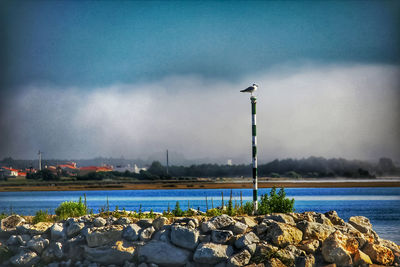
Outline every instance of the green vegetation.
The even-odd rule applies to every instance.
[[[262,196],[261,195],[261,200],[259,204],[258,210],[258,214],[282,213],[286,213],[293,212],[294,210],[294,199],[290,199],[286,198],[286,194],[284,190],[284,188],[281,188],[277,194],[276,189],[275,187],[270,190],[270,195],[266,194]]]
[[[48,222],[52,221],[52,217],[51,216],[48,212],[47,210],[38,210],[32,220],[32,223],[35,224],[39,222]]]
[[[174,210],[172,210],[172,214],[176,217],[180,217],[184,215],[184,213],[180,207],[180,205],[178,201],[177,200],[176,205]]]
[[[77,217],[82,216],[87,214],[88,212],[87,206],[83,203],[82,202],[82,198],[80,197],[78,202],[71,201],[67,201],[60,204],[60,206],[56,208],[55,212],[59,219],[63,220],[69,217]]]

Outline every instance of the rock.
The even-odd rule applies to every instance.
[[[198,243],[199,231],[191,228],[178,225],[175,225],[171,227],[171,242],[177,246],[191,250],[195,249]]]
[[[310,222],[303,220],[305,221],[298,222],[297,224],[297,228],[301,230],[303,234],[303,239],[316,239],[320,241],[324,241],[329,235],[335,231],[335,229],[334,228],[327,225],[315,222]]]
[[[160,230],[166,223],[167,225],[168,219],[165,217],[159,217],[155,219],[152,224],[156,231]]]
[[[53,223],[49,222],[39,222],[35,224],[30,226],[28,230],[28,233],[31,235],[41,235],[49,231],[50,233],[50,230],[53,225]]]
[[[54,241],[61,240],[59,239],[64,239],[66,235],[64,228],[62,223],[55,223],[50,229],[51,236],[51,240]]]
[[[224,244],[228,242],[233,236],[233,235],[232,231],[226,230],[213,230],[211,234],[211,236],[212,242],[220,244]]]
[[[138,225],[142,228],[147,228],[152,226],[153,220],[154,219],[143,219],[139,220],[136,224]]]
[[[368,218],[367,218],[363,216],[354,216],[349,218],[349,223],[362,233],[368,233],[371,229],[372,231],[372,226]]]
[[[42,260],[44,263],[48,263],[56,261],[60,261],[64,256],[62,249],[62,244],[59,242],[54,242],[56,243],[51,243],[43,252],[41,256]]]
[[[393,263],[394,259],[394,255],[391,249],[390,249],[378,244],[367,243],[362,249],[363,252],[368,255],[373,262],[376,263],[384,265],[390,265]]]
[[[201,228],[202,232],[207,233],[208,233],[213,230],[216,230],[216,228],[212,222],[208,221],[207,222],[203,222],[201,226]]]
[[[296,223],[305,220],[311,222],[315,222],[314,216],[315,218],[316,214],[315,212],[304,212],[302,213],[290,213],[290,214],[294,219]]]
[[[322,255],[325,261],[331,263],[335,263],[340,266],[352,265],[352,259],[351,255],[356,253],[358,249],[358,242],[354,238],[346,236],[339,231],[333,233],[327,238],[326,238],[322,244]]]
[[[141,231],[139,235],[139,239],[142,241],[147,241],[151,240],[152,236],[155,231],[155,230],[153,226],[149,226],[151,227],[146,228]]]
[[[253,255],[255,252],[257,248],[257,245],[253,243],[253,244],[246,245],[244,248],[244,249],[248,250],[251,255]]]
[[[74,222],[70,224],[69,225],[66,232],[67,232],[67,236],[70,238],[71,237],[73,237],[79,234],[81,230],[85,227],[85,224],[83,223]]]
[[[353,262],[355,266],[365,265],[370,264],[372,264],[372,262],[369,256],[361,251],[359,250],[354,254],[353,258]]]
[[[329,226],[333,226],[333,225],[330,219],[325,216],[324,214],[318,213],[314,216],[314,219],[317,224],[318,223]]]
[[[302,239],[303,235],[302,231],[291,225],[277,222],[273,222],[268,228],[267,233],[267,239],[271,241],[274,245],[276,245],[280,247],[284,247],[290,244],[298,244]]]
[[[308,253],[313,254],[318,248],[320,244],[321,243],[317,240],[313,239],[314,240],[304,240],[299,243],[298,247],[302,250],[306,251]]]
[[[286,214],[280,213],[276,213],[274,214],[265,216],[264,218],[268,220],[274,220],[274,221],[288,224],[295,225],[295,222],[292,216]]]
[[[252,232],[250,232],[242,236],[235,241],[235,246],[239,249],[241,249],[247,246],[248,245],[259,242],[259,237],[258,239],[257,235]]]
[[[117,241],[114,246],[105,246],[93,248],[84,245],[84,254],[85,258],[93,262],[99,263],[105,265],[113,264],[122,265],[126,261],[132,260],[134,256],[135,248],[121,241]]]
[[[93,225],[96,227],[100,227],[105,226],[107,222],[104,218],[100,217],[96,217],[93,222]]]
[[[188,251],[174,246],[166,242],[156,241],[153,240],[138,249],[138,258],[150,262],[163,266],[183,266],[189,259],[191,253]]]
[[[117,224],[122,225],[126,225],[131,224],[131,219],[127,217],[121,217],[114,223]]]
[[[193,259],[195,262],[199,263],[216,264],[225,260],[226,260],[232,255],[233,251],[232,247],[225,245],[210,243],[201,243],[197,248],[194,254]]]
[[[248,227],[246,224],[239,222],[235,222],[230,228],[230,229],[233,233],[234,235],[243,234],[245,233]]]
[[[248,264],[251,258],[251,254],[246,250],[242,250],[242,251],[230,257],[227,262],[227,267],[236,267],[243,266]]]
[[[133,263],[128,261],[125,261],[123,267],[135,267],[137,266]]]
[[[258,225],[254,228],[256,233],[259,235],[263,234],[264,233],[268,230],[269,226],[270,225],[268,225],[264,222],[262,222],[262,223]]]
[[[10,259],[10,263],[14,266],[28,267],[33,266],[39,262],[40,258],[35,252],[26,250],[22,250],[22,251]]]
[[[312,267],[316,266],[315,263],[315,257],[312,255],[308,255],[304,256],[300,256],[295,259],[295,266],[298,267]]]
[[[258,224],[250,217],[244,216],[246,217],[242,217],[238,220],[246,225],[251,228],[255,227]]]
[[[198,239],[200,243],[204,243],[211,242],[211,236],[209,235],[199,235],[199,238]]]
[[[47,239],[42,238],[41,236],[37,235],[38,236],[34,236],[31,240],[26,243],[27,247],[40,255],[43,251],[49,244],[49,240]]]
[[[289,266],[293,266],[295,263],[297,257],[302,256],[306,256],[306,253],[303,251],[297,248],[293,245],[289,245],[283,249],[278,250],[275,254],[277,258],[278,258],[285,264]]]
[[[12,215],[5,218],[0,221],[0,237],[4,237],[8,238],[9,236],[14,235],[17,233],[16,228],[19,226],[24,224],[25,223],[25,219],[18,215]]]
[[[83,251],[84,253],[83,247],[86,243],[85,237],[81,235],[79,235],[75,237],[67,240],[63,243],[63,248],[64,254],[66,258],[73,261],[74,262],[79,261],[83,259]]]
[[[8,246],[16,246],[23,245],[24,241],[22,239],[20,235],[11,235],[8,239],[5,244]]]
[[[235,220],[229,216],[225,214],[222,215],[214,217],[207,222],[202,224],[202,231],[206,233],[213,230],[219,229],[223,229],[227,228],[235,223]]]
[[[339,217],[336,211],[329,211],[324,214],[329,220],[330,218],[331,223],[334,225],[343,225],[345,224],[344,220]]]
[[[136,241],[139,239],[139,235],[142,229],[136,224],[131,224],[124,228],[122,235],[123,238],[129,241]]]
[[[112,225],[114,226],[109,226],[91,229],[87,229],[87,232],[83,234],[86,236],[87,243],[89,247],[96,247],[105,245],[109,243],[113,243],[121,239],[123,227],[119,225]]]
[[[265,267],[286,267],[286,265],[282,263],[279,259],[275,258],[272,258],[270,259],[266,262]]]

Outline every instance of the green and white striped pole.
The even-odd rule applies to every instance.
[[[251,102],[252,120],[252,161],[253,187],[253,208],[254,214],[256,214],[258,209],[258,192],[257,167],[257,147],[256,126],[256,107],[257,99],[254,95],[250,97]]]

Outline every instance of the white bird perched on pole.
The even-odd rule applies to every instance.
[[[252,96],[253,92],[257,90],[258,86],[257,84],[253,83],[253,85],[245,89],[240,91],[241,92],[246,92],[251,93]]]

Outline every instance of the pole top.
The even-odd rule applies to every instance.
[[[256,96],[251,96],[250,99],[253,103],[254,102],[257,100]]]

